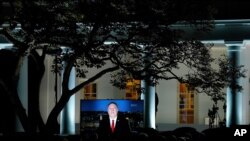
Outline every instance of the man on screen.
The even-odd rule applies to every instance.
[[[128,139],[130,135],[131,131],[128,120],[123,117],[124,116],[119,115],[119,111],[118,106],[115,102],[110,102],[108,105],[107,111],[108,113],[108,117],[104,117],[100,122],[100,124],[97,130],[98,137],[98,141],[124,141]]]

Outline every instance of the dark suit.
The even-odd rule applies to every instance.
[[[108,116],[105,116],[100,122],[99,126],[97,130],[98,136],[98,141],[124,141],[128,139],[129,139],[131,132],[128,120],[127,120],[123,117],[122,116],[118,116],[116,121],[115,130],[112,134],[112,132],[110,124],[110,121]]]

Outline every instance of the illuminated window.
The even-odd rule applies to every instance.
[[[179,123],[182,124],[193,124],[194,122],[194,90],[192,88],[188,87],[188,84],[184,83],[180,83],[179,86],[178,104],[179,114]]]
[[[131,79],[127,81],[126,85],[126,89],[125,98],[128,99],[137,100],[139,98],[141,89],[141,81],[139,80]]]
[[[97,93],[97,84],[95,83],[91,83],[87,85],[84,87],[84,93],[83,91],[84,97],[84,99],[96,99]]]

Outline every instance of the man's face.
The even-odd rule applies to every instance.
[[[110,104],[108,107],[108,113],[110,117],[110,118],[114,118],[117,117],[118,111],[118,107],[114,104]]]

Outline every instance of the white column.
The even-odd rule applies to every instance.
[[[65,135],[70,135],[76,134],[75,119],[75,95],[73,95],[69,100],[64,109],[62,110],[60,118],[60,134]],[[75,85],[76,81],[75,79],[76,77],[75,72],[75,68],[72,68],[69,80],[69,89],[70,89],[74,88],[76,84]]]
[[[141,86],[143,90],[142,95],[143,93],[144,99],[144,127],[149,128],[154,128],[154,129],[156,128],[155,123],[155,86],[151,85],[150,82],[151,84],[153,80],[147,79],[149,80],[144,80],[141,82]]]
[[[227,89],[227,100],[226,119],[226,126],[228,127],[236,125],[241,125],[243,120],[243,99],[243,95],[242,93],[237,91],[234,87]],[[237,44],[233,43],[234,44],[227,44],[228,48],[228,55],[229,57],[232,61],[232,66],[235,67],[239,66],[240,64],[240,50],[242,46],[241,44]],[[231,82],[233,86],[237,84],[240,84],[240,79],[236,79],[236,78],[233,74],[232,77],[232,82]]]
[[[144,72],[146,77],[145,78],[145,79],[141,81],[142,95],[144,99],[144,127],[147,128],[151,128],[155,129],[156,128],[155,113],[155,84],[153,84],[154,81],[152,77],[148,74],[147,73],[149,72]],[[145,66],[149,65],[149,64],[151,61],[151,54],[147,52],[146,51],[143,55],[145,58],[144,62],[143,62]],[[145,46],[142,45],[141,47],[145,49]]]
[[[23,61],[23,65],[22,63],[20,70],[20,74],[18,84],[17,90],[19,98],[23,106],[26,111],[26,115],[28,112],[28,58],[29,57],[25,56]],[[17,132],[24,132],[24,130],[18,117],[17,116],[16,131]]]

